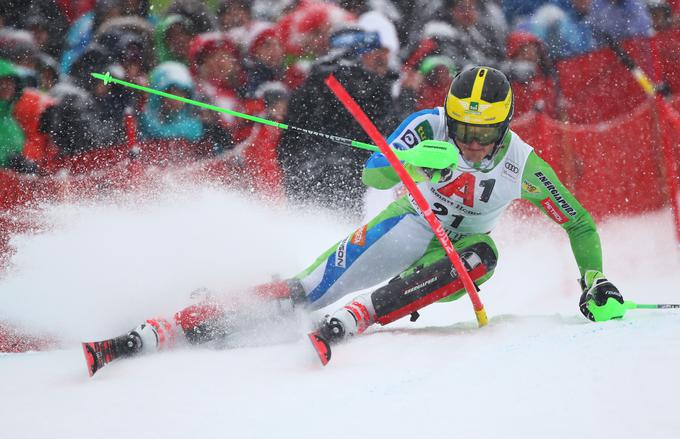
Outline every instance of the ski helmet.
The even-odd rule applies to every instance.
[[[449,137],[457,144],[457,142],[468,143],[475,140],[482,145],[494,144],[494,147],[485,159],[493,159],[502,144],[504,137],[508,130],[514,109],[514,100],[510,84],[506,76],[500,71],[489,67],[477,66],[461,72],[453,78],[445,103],[445,110]]]

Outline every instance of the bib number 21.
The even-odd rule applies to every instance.
[[[474,207],[476,196],[475,198],[476,179],[474,175],[469,173],[463,173],[450,183],[437,190],[443,195],[449,197],[456,196],[461,197],[464,205],[468,207]],[[482,192],[479,197],[479,201],[486,203],[489,201],[497,179],[490,179],[480,180],[478,185]],[[448,216],[448,208],[440,203],[435,202],[433,205],[433,212],[440,216]],[[448,227],[457,228],[464,219],[464,215],[451,215],[452,221]]]

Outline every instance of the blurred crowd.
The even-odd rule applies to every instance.
[[[202,153],[210,157],[221,156],[240,163],[262,190],[284,193],[289,197],[356,210],[364,190],[359,177],[367,153],[324,140],[274,128],[94,80],[90,72],[110,72],[111,76],[225,108],[300,127],[362,141],[370,141],[322,82],[329,73],[334,73],[384,134],[389,134],[409,113],[442,104],[453,75],[470,65],[483,64],[499,68],[512,80],[516,98],[516,114],[536,109],[559,119],[559,98],[556,93],[554,63],[630,37],[645,36],[680,25],[680,0],[220,0],[0,0],[0,167],[36,174],[53,159],[124,144],[130,139],[129,121],[133,122],[137,140],[177,139],[210,145]]]

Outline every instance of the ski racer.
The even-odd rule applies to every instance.
[[[475,284],[480,285],[492,276],[498,260],[497,248],[489,234],[511,201],[522,198],[531,202],[567,232],[581,278],[580,311],[593,321],[592,307],[605,306],[609,297],[623,304],[621,292],[602,274],[602,254],[599,236],[591,216],[560,182],[552,168],[509,127],[513,114],[512,88],[504,74],[494,68],[478,66],[461,72],[453,79],[444,106],[420,111],[409,116],[388,138],[391,148],[408,149],[427,139],[447,141],[457,145],[461,159],[456,168],[437,171],[404,164],[443,225]],[[256,287],[254,291],[261,297],[290,301],[294,306],[318,310],[353,292],[371,287],[391,278],[387,284],[352,299],[347,305],[323,318],[316,332],[331,344],[363,332],[373,323],[384,325],[408,315],[415,319],[419,309],[438,301],[448,302],[460,298],[466,290],[436,237],[408,194],[393,202],[374,218],[332,246],[309,267],[293,278]],[[190,342],[203,342],[228,333],[221,306],[208,302],[186,308],[175,315],[174,322],[160,319],[151,320],[116,340],[126,354],[156,349],[175,332],[181,332]],[[368,186],[387,190],[401,181],[382,153],[374,153],[364,166],[363,180]]]

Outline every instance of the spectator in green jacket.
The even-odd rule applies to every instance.
[[[22,154],[25,140],[25,136],[23,131],[12,115],[12,110],[14,103],[19,96],[20,80],[19,74],[13,65],[7,61],[0,59],[0,168],[6,168],[11,166],[14,159]]]

